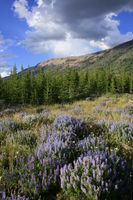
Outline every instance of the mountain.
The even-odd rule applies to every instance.
[[[64,70],[66,66],[70,65],[69,66],[70,68],[74,67],[80,69],[78,70],[90,69],[94,69],[94,68],[103,66],[107,67],[111,66],[113,70],[117,70],[118,71],[124,69],[127,71],[132,71],[133,73],[133,40],[132,40],[125,43],[119,45],[113,48],[95,53],[90,54],[82,56],[69,57],[63,58],[52,59],[42,62],[38,64],[34,67],[31,67],[31,71],[36,74],[37,73],[40,71],[40,67],[41,69],[42,67],[45,72],[48,68],[52,70],[52,71],[56,71],[58,69]]]

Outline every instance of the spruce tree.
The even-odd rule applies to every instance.
[[[28,65],[28,69],[25,75],[25,101],[26,103],[30,103],[31,101],[31,88],[32,90],[31,83],[31,73],[30,68]]]
[[[70,66],[67,66],[64,73],[62,82],[61,95],[62,102],[70,101],[70,96],[71,98],[70,93],[70,83],[71,71],[69,67]]]
[[[116,93],[116,88],[114,75],[111,80],[110,91],[113,95],[114,94]]]
[[[2,98],[2,89],[3,85],[2,82],[1,73],[0,76],[0,101]]]
[[[63,75],[63,73],[59,70],[57,70],[53,77],[53,80],[52,93],[53,102],[56,103],[61,103],[62,101],[62,93],[61,95],[62,89]]]
[[[130,94],[133,94],[133,75],[130,75],[129,80],[129,90]]]
[[[44,97],[43,99],[44,95],[44,79],[43,70],[44,69],[40,68],[40,74],[39,72],[36,76],[36,87],[34,88],[36,88],[37,102],[38,104],[42,104],[44,101]]]
[[[30,103],[33,104],[40,104],[43,102],[39,99],[41,98],[37,95],[37,83],[34,75],[32,73],[30,78],[31,86],[31,92]],[[44,91],[39,91],[42,92]]]
[[[70,94],[69,92],[70,97],[69,95],[70,100],[74,100],[74,99],[78,98],[79,93],[78,95],[79,85],[79,76],[77,71],[75,70],[77,69],[73,69],[71,72],[70,77],[70,83],[69,87],[71,88],[69,90]]]
[[[13,70],[11,73],[9,80],[9,88],[10,102],[11,104],[15,104],[18,103],[18,90],[17,75],[17,69],[15,64]]]
[[[24,71],[23,64],[21,67],[21,71],[19,79],[19,86],[20,98],[20,102],[24,105],[25,104],[26,92],[26,87],[25,89],[26,85],[25,86],[26,82],[26,77]]]
[[[51,70],[48,69],[45,74],[44,79],[44,102],[47,104],[52,103],[52,99],[53,101],[52,96],[52,85],[53,83],[52,78],[53,78]]]

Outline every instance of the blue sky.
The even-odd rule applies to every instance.
[[[25,68],[29,65],[32,66],[48,58],[48,55],[43,53],[37,54],[33,52],[32,52],[27,48],[23,47],[22,45],[18,45],[19,42],[25,39],[25,33],[28,28],[28,26],[25,20],[23,19],[19,19],[16,15],[13,10],[13,5],[14,1],[12,0],[1,0],[0,13],[0,31],[5,40],[9,40],[13,41],[11,43],[13,44],[6,44],[7,46],[5,53],[9,54],[9,60],[7,57],[7,65],[9,65],[7,73],[11,71],[13,65],[16,64],[18,69],[18,72],[21,67],[22,63],[23,64]],[[4,71],[4,66],[3,64],[2,71]]]
[[[125,4],[125,0],[120,0],[119,3],[114,0],[109,3],[105,0],[101,0],[101,5],[99,5],[99,0],[92,1],[84,0],[66,0],[62,1],[58,0],[1,0],[0,9],[0,73],[4,76],[8,75],[15,63],[16,63],[19,72],[22,63],[25,68],[29,65],[33,66],[42,61],[55,57],[59,57],[81,55],[105,49],[110,48],[120,43],[133,39],[133,4],[132,0],[127,0]]]

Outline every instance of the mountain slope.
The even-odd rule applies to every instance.
[[[119,70],[124,69],[127,71],[132,71],[133,73],[133,40],[130,41],[125,43],[124,43],[111,49],[95,53],[82,56],[69,57],[63,58],[52,59],[42,62],[31,68],[31,71],[36,74],[37,73],[40,71],[40,68],[43,68],[44,71],[48,69],[49,68],[53,71],[57,70],[58,69],[64,70],[66,66],[78,68],[80,70],[87,69],[85,68],[91,69],[97,67],[105,66],[106,67],[110,66],[115,70]]]

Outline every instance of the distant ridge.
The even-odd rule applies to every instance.
[[[42,68],[44,72],[48,69],[49,69],[54,72],[58,69],[65,71],[63,70],[68,66],[71,68],[76,68],[79,70],[83,70],[87,69],[89,70],[102,67],[112,67],[112,69],[116,71],[125,70],[131,72],[133,72],[133,40],[126,42],[119,45],[113,48],[106,50],[94,53],[81,56],[77,56],[61,58],[50,59],[46,61],[44,61],[30,68],[32,73],[35,74],[39,73],[40,69],[41,68]],[[26,71],[27,71],[27,69],[23,70]]]
[[[126,42],[115,47],[114,48],[98,52],[82,56],[67,57],[65,58],[50,59],[46,61],[42,62],[31,68],[31,71],[35,73],[39,72],[42,67],[44,71],[48,69],[49,68],[53,71],[57,70],[58,69],[64,70],[66,66],[70,65],[69,66],[70,68],[74,67],[80,70],[89,69],[93,69],[97,67],[105,66],[106,67],[111,66],[114,70],[119,69],[119,70],[124,69],[129,71],[133,71],[133,40]]]

